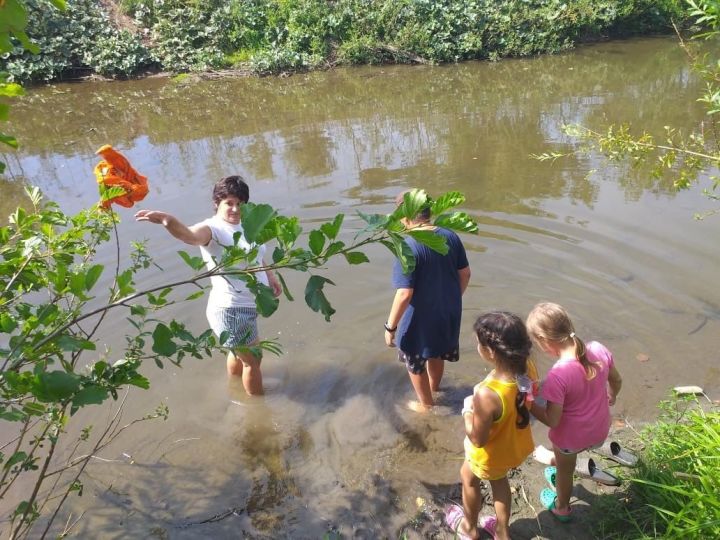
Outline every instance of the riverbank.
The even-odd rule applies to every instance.
[[[215,0],[201,3],[167,0],[163,2],[68,0],[65,12],[50,8],[41,0],[27,0],[29,37],[40,46],[40,54],[31,54],[18,46],[1,64],[15,80],[23,82],[46,82],[100,76],[110,78],[131,78],[158,72],[212,72],[230,70],[237,74],[277,74],[322,69],[343,65],[403,63],[439,64],[474,59],[494,60],[559,52],[588,41],[673,32],[673,23],[682,26],[686,19],[684,3],[679,0],[645,1],[614,0],[599,3],[587,0],[565,3],[550,0],[493,2],[469,0],[447,0],[436,2],[399,2],[392,0],[341,0],[329,3],[324,0],[249,2]]]
[[[543,471],[546,466],[529,457],[520,468],[511,471],[509,479],[513,496],[510,532],[515,539],[551,540],[572,540],[578,538],[714,538],[720,536],[720,500],[711,487],[716,484],[720,467],[717,461],[717,443],[720,436],[720,401],[698,398],[676,398],[659,404],[660,414],[657,421],[636,425],[626,418],[615,418],[608,440],[618,442],[621,448],[640,457],[637,467],[625,467],[594,452],[584,452],[579,456],[593,459],[599,468],[621,479],[621,485],[613,487],[575,476],[571,502],[573,517],[569,523],[560,523],[540,503],[538,493],[547,486]],[[462,505],[461,484],[457,483],[431,490],[430,498],[418,497],[416,513],[399,533],[399,538],[411,540],[456,538],[445,523],[444,514],[449,504]],[[494,515],[491,492],[486,482],[484,493],[485,501],[481,515]],[[543,439],[545,428],[535,422],[533,429],[537,441]]]

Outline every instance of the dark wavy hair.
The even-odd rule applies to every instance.
[[[243,204],[249,201],[249,187],[242,177],[238,175],[224,177],[214,185],[212,198],[215,205],[218,205],[221,201],[229,196],[237,197]]]
[[[480,345],[490,348],[494,352],[496,361],[505,370],[510,372],[517,377],[526,374],[527,368],[527,361],[532,348],[532,343],[524,323],[518,316],[512,313],[503,311],[495,311],[479,315],[473,327]],[[517,426],[522,429],[529,425],[529,412],[525,404],[526,393],[519,391],[515,403],[518,414]]]

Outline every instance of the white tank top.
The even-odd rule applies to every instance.
[[[207,266],[208,270],[214,269],[222,258],[224,253],[224,246],[235,246],[234,234],[239,231],[242,235],[236,244],[240,248],[249,251],[257,246],[246,241],[241,224],[231,224],[216,216],[214,216],[200,223],[209,227],[212,237],[209,243],[205,246],[200,246],[201,255]],[[211,276],[212,287],[208,302],[208,309],[234,307],[256,307],[254,296],[243,281],[229,276]],[[253,264],[234,266],[242,269],[261,265],[266,248],[262,244],[258,249],[257,257]],[[268,286],[267,272],[263,271],[254,274],[258,281]]]

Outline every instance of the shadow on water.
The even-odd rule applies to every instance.
[[[293,380],[293,387],[308,388],[308,392],[286,395],[281,391],[262,398],[246,398],[230,404],[217,433],[158,446],[131,463],[89,466],[85,491],[93,497],[92,519],[78,523],[77,533],[88,534],[101,522],[104,538],[134,536],[164,538],[319,538],[330,532],[340,538],[393,538],[392,531],[418,526],[413,520],[403,525],[404,508],[394,485],[396,472],[411,474],[404,462],[425,464],[446,434],[448,413],[457,414],[471,387],[453,386],[442,393],[438,402],[445,415],[421,417],[398,406],[396,397],[376,392],[371,384],[349,384],[341,367],[323,366],[315,369],[311,366]],[[369,378],[386,378],[392,369],[379,367]],[[441,490],[457,491],[457,484],[430,488],[441,499]],[[306,411],[301,416],[286,412],[291,409]],[[409,384],[401,372],[403,386]]]

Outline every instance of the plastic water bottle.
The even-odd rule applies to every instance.
[[[518,387],[519,392],[524,392],[526,395],[525,400],[529,403],[534,401],[532,380],[528,376],[524,375],[519,375],[521,376],[516,377],[516,383]]]

